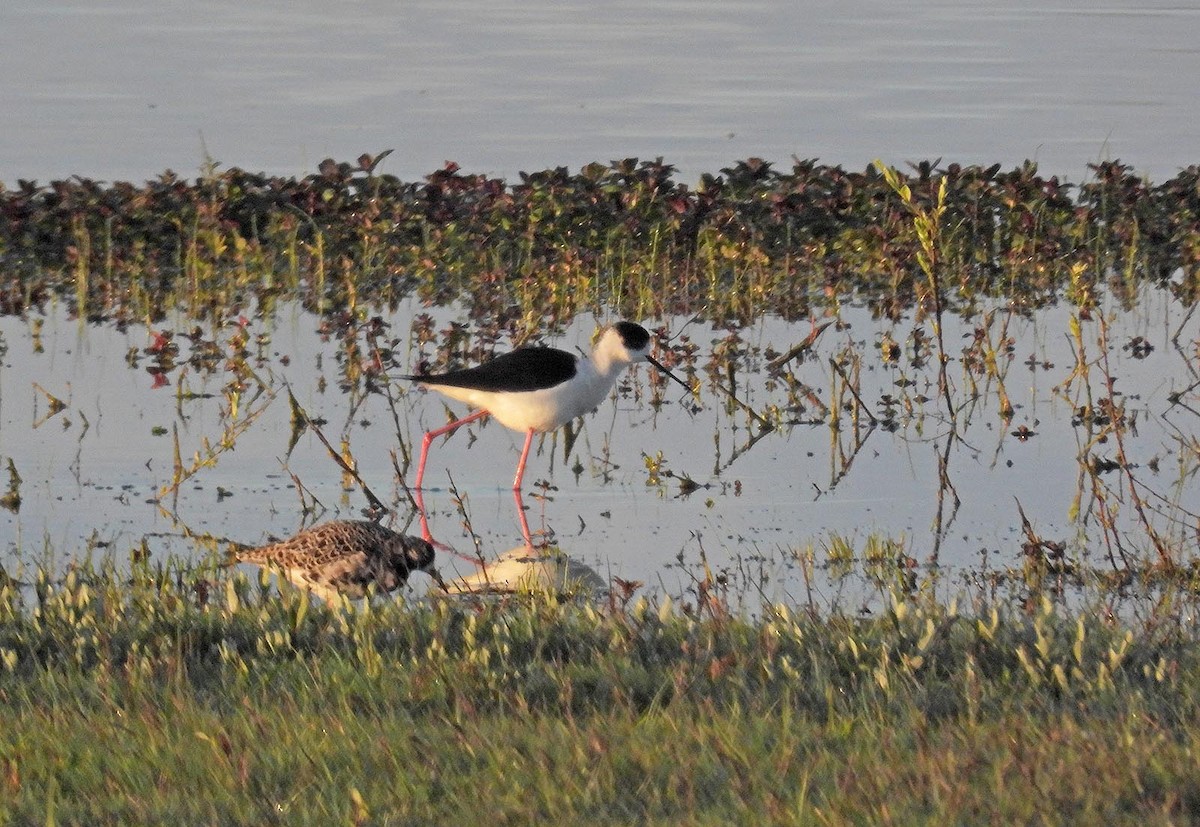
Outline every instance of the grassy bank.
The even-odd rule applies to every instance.
[[[368,608],[312,606],[294,590],[275,596],[264,580],[134,564],[132,578],[106,566],[77,569],[56,583],[43,575],[28,589],[9,584],[0,597],[0,821],[17,823],[498,823],[1178,823],[1199,818],[1200,655],[1194,624],[1160,606],[1153,619],[1126,622],[1040,600],[958,608],[913,594],[868,617],[834,611],[819,617],[778,606],[736,616],[711,599],[690,606],[615,598],[599,607],[534,596],[489,603],[379,602]]]

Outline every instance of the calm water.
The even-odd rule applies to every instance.
[[[545,521],[565,551],[602,573],[677,589],[683,575],[671,565],[681,556],[693,567],[704,553],[714,567],[768,571],[771,597],[797,596],[804,585],[783,563],[794,550],[827,545],[834,534],[849,538],[859,554],[872,532],[903,540],[906,553],[924,563],[940,548],[940,562],[952,571],[1020,563],[1019,501],[1040,535],[1101,554],[1105,546],[1086,465],[1116,457],[1116,444],[1096,443],[1071,418],[1078,405],[1105,397],[1096,322],[1083,324],[1092,376],[1076,380],[1064,307],[1007,320],[1012,359],[1002,360],[1015,417],[1002,421],[996,382],[972,384],[957,362],[951,374],[963,438],[948,453],[948,478],[962,501],[956,516],[938,527],[939,462],[947,430],[936,396],[934,363],[914,368],[910,360],[914,322],[873,321],[867,312],[848,307],[817,343],[815,358],[791,368],[805,411],[795,407],[786,382],[766,380],[765,351],[784,351],[807,336],[809,327],[766,320],[740,332],[739,395],[760,410],[785,407],[790,423],[735,457],[748,436],[745,417],[708,388],[695,407],[669,386],[661,408],[650,405],[647,369],[636,370],[584,425],[568,459],[550,438],[530,463],[525,490],[546,479],[556,488],[544,506],[527,496],[534,530]],[[91,540],[122,552],[146,539],[153,552],[195,553],[185,529],[252,542],[298,530],[302,516],[292,473],[325,508],[321,518],[354,517],[366,500],[340,485],[340,472],[311,433],[288,455],[290,410],[282,391],[284,379],[336,445],[344,434],[368,484],[386,502],[399,504],[400,526],[410,513],[395,483],[389,451],[418,444],[423,430],[446,421],[440,396],[398,387],[395,414],[378,394],[360,403],[339,389],[338,342],[319,336],[312,316],[286,307],[271,320],[251,322],[251,332],[268,336],[257,371],[279,397],[241,398],[239,420],[252,422],[229,451],[157,505],[153,500],[172,477],[175,431],[185,466],[202,446],[220,442],[227,374],[177,370],[157,389],[144,354],[134,367],[126,359],[152,342],[147,329],[84,326],[53,311],[37,334],[28,320],[0,317],[0,463],[11,457],[23,480],[20,512],[0,511],[0,560],[37,559],[44,549],[74,557]],[[1200,407],[1200,318],[1183,313],[1159,291],[1147,291],[1135,311],[1115,314],[1109,333],[1109,366],[1134,427],[1125,435],[1125,450],[1157,530],[1186,546],[1194,541],[1193,504],[1200,501],[1194,438]],[[486,556],[512,547],[521,538],[509,487],[522,437],[492,423],[434,447],[429,465],[427,503],[435,536],[466,552],[474,550],[448,488],[452,478]],[[828,357],[856,353],[863,358],[861,399],[882,417],[891,398],[895,430],[862,428],[857,443],[846,414],[837,433],[820,420],[835,380]],[[697,344],[700,366],[729,333],[670,319],[672,332]],[[1134,554],[1149,548],[1131,508],[1123,507],[1117,529]],[[947,345],[956,356],[972,343],[978,320],[947,325]],[[705,486],[684,497],[677,479],[653,475],[643,458],[660,454],[665,468]],[[556,344],[585,346],[595,322],[582,318]],[[416,306],[389,317],[394,335],[407,342]],[[879,347],[890,336],[909,354],[894,365],[882,363]],[[54,415],[36,384],[68,405]],[[1098,478],[1120,496],[1122,476],[1109,472]],[[999,313],[987,334],[999,343],[1004,313]],[[1143,335],[1153,350],[1126,347]],[[1035,432],[1028,440],[1013,436],[1022,427]],[[179,389],[199,396],[179,400]]]
[[[914,3],[516,2],[65,2],[10,0],[0,8],[0,182],[70,176],[142,180],[169,168],[192,176],[206,153],[224,164],[288,175],[310,173],[321,159],[395,148],[384,170],[411,179],[454,159],[467,169],[512,178],[519,171],[633,156],[666,158],[686,182],[753,154],[786,166],[792,154],[862,168],[876,156],[895,164],[926,158],[1011,165],[1034,157],[1045,171],[1080,181],[1090,160],[1119,157],[1159,181],[1200,160],[1200,1],[1149,7],[1130,3],[936,2]],[[828,403],[834,379],[827,358],[846,348],[864,355],[863,398],[876,409],[901,399],[897,432],[875,429],[860,446],[795,412],[798,423],[774,433],[729,464],[747,423],[708,390],[697,411],[669,392],[661,410],[646,404],[645,372],[591,417],[567,460],[549,440],[528,474],[554,483],[544,517],[566,550],[608,574],[674,585],[676,557],[749,567],[840,532],[862,542],[873,530],[903,539],[921,561],[937,547],[950,567],[1016,562],[1021,540],[1014,496],[1043,535],[1103,549],[1080,461],[1112,454],[1106,445],[1086,445],[1071,420],[1080,389],[1057,390],[1072,373],[1065,309],[1010,321],[1015,344],[1006,387],[1017,409],[1011,424],[1000,420],[995,386],[982,387],[947,467],[962,504],[952,523],[937,530],[938,461],[946,431],[935,404],[906,401],[933,394],[929,370],[883,365],[877,349],[885,334],[909,342],[914,324],[886,324],[850,308],[820,340],[817,360],[794,368],[794,380]],[[125,358],[151,342],[149,330],[82,327],[54,310],[38,336],[28,320],[0,318],[0,488],[11,457],[23,480],[20,512],[0,511],[0,559],[79,550],[86,541],[188,552],[185,528],[253,542],[297,530],[301,505],[290,472],[335,516],[352,516],[362,504],[310,434],[288,455],[289,411],[284,398],[244,405],[263,412],[220,460],[183,485],[168,514],[151,501],[172,476],[174,431],[184,460],[220,437],[223,376],[173,375],[165,388]],[[1152,516],[1172,537],[1187,531],[1169,505],[1200,501],[1186,441],[1197,416],[1167,398],[1197,381],[1196,353],[1169,340],[1183,323],[1182,343],[1196,339],[1198,321],[1149,292],[1137,310],[1113,318],[1111,358],[1127,404],[1140,417],[1127,449],[1160,508]],[[444,419],[439,398],[417,392],[399,397],[397,419],[378,396],[358,407],[337,389],[336,344],[321,340],[312,317],[288,309],[251,327],[271,337],[261,369],[277,391],[286,378],[310,413],[326,418],[331,439],[345,433],[367,481],[388,502],[399,500],[387,452]],[[444,489],[429,496],[435,534],[466,550],[472,545],[446,487],[451,474],[486,553],[512,546],[518,531],[508,486],[520,438],[492,424],[435,449],[429,479]],[[746,399],[758,408],[789,405],[785,387],[765,381],[763,350],[785,350],[809,331],[767,319],[744,331]],[[675,479],[654,479],[643,458],[660,453],[667,469],[707,486],[684,498]],[[706,355],[726,333],[693,326],[684,330]],[[558,344],[585,344],[594,322],[584,318]],[[1156,347],[1143,359],[1122,347],[1140,334]],[[420,307],[388,319],[403,339]],[[953,354],[977,319],[947,332]],[[34,381],[68,405],[55,416]],[[771,587],[791,593],[801,586],[785,572]],[[210,398],[177,401],[179,383]],[[970,386],[959,369],[955,390],[966,399]],[[1024,442],[1011,435],[1021,425],[1038,434]],[[536,528],[543,505],[526,499]],[[1119,528],[1136,533],[1127,507]],[[1026,367],[1029,355],[1054,367]]]
[[[1080,181],[1089,161],[1119,157],[1159,181],[1197,160],[1200,143],[1200,1],[1154,4],[1076,0],[1051,4],[1020,0],[897,3],[785,2],[466,2],[451,0],[256,3],[125,0],[103,3],[8,0],[0,11],[0,182],[70,176],[142,180],[169,168],[195,175],[206,152],[223,164],[290,175],[310,173],[324,156],[348,159],[394,147],[384,170],[408,178],[424,175],[451,158],[470,170],[513,178],[517,171],[635,156],[664,156],[689,181],[753,154],[786,165],[793,154],[861,168],[876,156],[892,163],[931,158],[1012,165],[1034,157],[1046,172]]]

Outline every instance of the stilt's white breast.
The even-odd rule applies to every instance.
[[[503,425],[518,431],[547,432],[591,411],[601,404],[622,371],[632,363],[646,360],[650,339],[645,329],[631,323],[623,322],[602,332],[590,358],[579,358],[560,350],[532,348],[513,351],[479,367],[428,377],[425,385],[451,398],[488,412]],[[421,382],[421,376],[408,377]]]
[[[576,374],[571,380],[547,389],[514,393],[498,393],[484,406],[492,416],[507,427],[521,431],[548,432],[596,408],[604,399],[612,383],[599,375],[589,360],[581,359],[577,364]]]

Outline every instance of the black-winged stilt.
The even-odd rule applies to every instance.
[[[646,329],[632,322],[622,321],[603,330],[589,357],[549,347],[521,347],[475,367],[438,374],[403,376],[477,409],[470,415],[425,433],[414,488],[421,490],[429,449],[433,440],[483,416],[490,415],[510,429],[525,432],[526,436],[513,483],[513,490],[519,492],[534,433],[548,432],[596,408],[608,393],[623,370],[631,364],[647,362],[690,391],[690,387],[650,356],[651,336]]]

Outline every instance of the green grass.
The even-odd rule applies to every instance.
[[[641,601],[601,607],[534,597],[483,603],[383,601],[366,608],[312,606],[293,589],[276,595],[265,580],[213,580],[211,570],[133,566],[132,577],[108,565],[78,568],[57,584],[43,574],[34,589],[3,588],[0,599],[0,823],[608,823],[715,824],[742,823],[1177,823],[1199,819],[1200,654],[1194,627],[1166,612],[1133,624],[1041,603],[973,607],[969,613],[919,596],[863,618],[836,611],[820,617],[774,605],[741,617],[710,601],[701,614]]]

